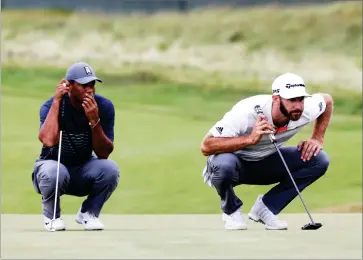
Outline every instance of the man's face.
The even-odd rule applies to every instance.
[[[71,84],[70,92],[72,97],[76,99],[77,101],[82,102],[85,95],[86,94],[94,95],[95,91],[95,81],[92,81],[86,84],[80,84],[77,82],[73,82],[73,84]]]
[[[290,119],[289,120],[295,121],[299,120],[303,112],[304,108],[304,97],[299,97],[290,99],[286,99],[279,97],[280,99],[280,110],[282,114],[283,114]]]

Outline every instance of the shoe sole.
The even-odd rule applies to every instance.
[[[239,228],[231,227],[226,227],[225,225],[225,229],[228,230],[247,230],[247,227],[237,227]]]
[[[262,220],[254,215],[253,216],[250,212],[248,215],[249,219],[253,220],[255,222],[259,223],[264,224],[266,230],[285,230],[289,229],[287,227],[285,228],[277,228],[266,225],[263,220]]]
[[[46,229],[47,232],[57,232],[62,231],[60,232],[67,230],[65,229],[58,229],[53,231],[49,229]]]
[[[247,230],[248,228],[248,226],[243,226],[235,228],[237,227],[231,227],[224,225],[225,229],[228,230]],[[223,222],[227,222],[224,220],[223,218]]]
[[[59,229],[51,230],[50,228],[46,228],[45,226],[45,230],[49,232],[61,231],[65,231],[66,229],[67,228]]]
[[[84,228],[84,230],[89,231],[101,231],[105,229],[103,228],[95,228],[97,229]],[[80,222],[76,221],[78,224],[83,225],[83,223],[78,223]]]

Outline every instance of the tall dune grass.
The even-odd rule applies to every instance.
[[[118,72],[127,68],[148,70],[157,73],[161,73],[176,81],[197,83],[210,82],[239,86],[243,80],[270,81],[279,74],[288,71],[297,73],[304,77],[308,84],[348,88],[360,91],[362,86],[362,22],[362,10],[358,2],[346,2],[335,4],[304,8],[292,7],[286,8],[270,6],[262,8],[194,10],[188,14],[163,13],[150,16],[141,14],[121,15],[32,11],[5,11],[2,15],[2,64],[19,64],[35,66],[49,65],[65,67],[77,60],[85,60],[91,63],[94,67],[111,72]]]

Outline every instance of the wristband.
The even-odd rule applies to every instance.
[[[92,129],[100,122],[100,117],[96,123],[92,126],[90,121],[89,124]]]

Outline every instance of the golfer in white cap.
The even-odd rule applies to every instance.
[[[203,173],[204,181],[216,189],[221,201],[222,217],[225,229],[248,229],[241,210],[243,203],[235,194],[234,187],[238,185],[265,185],[278,184],[263,195],[259,195],[248,215],[250,219],[264,223],[266,229],[288,229],[288,224],[284,221],[278,219],[278,215],[298,194],[274,146],[269,139],[269,134],[274,133],[276,142],[284,158],[300,191],[313,183],[326,173],[329,165],[329,159],[327,153],[322,150],[325,133],[331,117],[333,106],[332,97],[328,94],[317,94],[309,95],[306,91],[305,81],[299,76],[292,73],[285,73],[276,78],[272,85],[272,95],[257,95],[241,100],[229,111],[211,128],[201,144],[202,154],[208,157]],[[284,146],[283,144],[291,138],[306,125],[315,121],[311,136],[295,146]],[[264,115],[257,115],[255,109],[256,105],[260,106]]]

